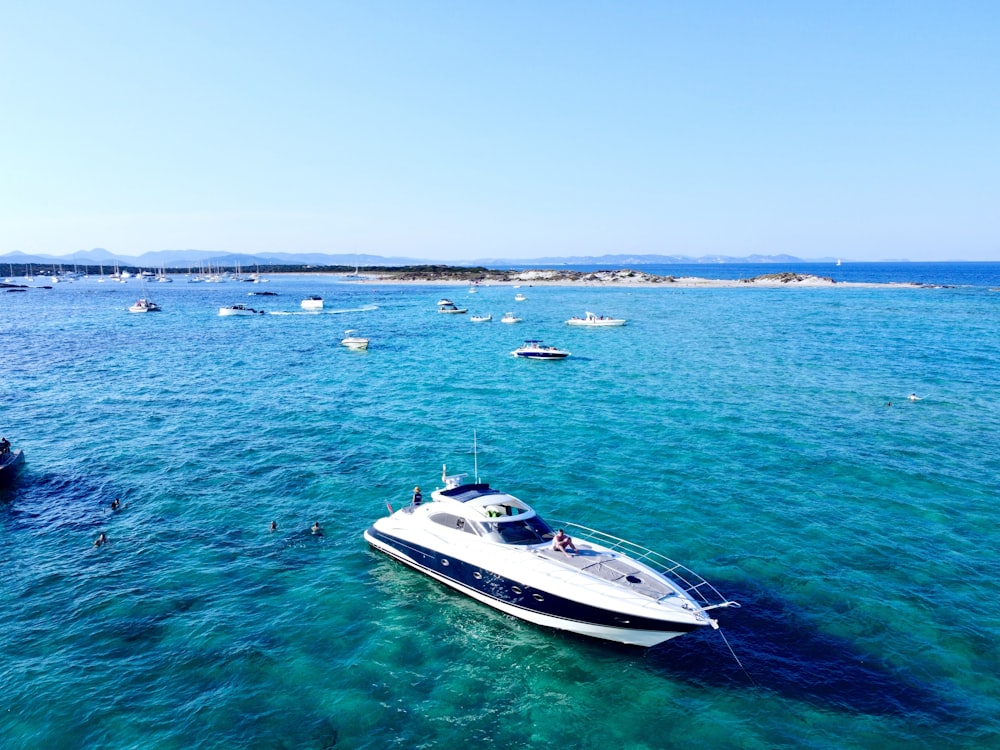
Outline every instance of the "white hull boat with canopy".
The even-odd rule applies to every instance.
[[[574,317],[566,321],[566,325],[589,327],[606,327],[625,326],[626,320],[624,319],[612,318],[604,316],[599,316],[587,310],[583,318]]]
[[[707,581],[678,563],[639,546],[592,529],[567,523],[549,525],[526,502],[481,482],[463,483],[465,475],[449,476],[443,471],[444,487],[433,491],[430,502],[403,507],[376,521],[363,535],[373,548],[489,606],[532,623],[617,642],[649,647],[703,627],[719,627],[709,611],[723,607],[739,607],[738,603],[726,600]],[[553,547],[554,525],[571,535],[574,547],[572,553]]]

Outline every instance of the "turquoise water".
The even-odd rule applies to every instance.
[[[1000,294],[983,287],[932,289],[612,289],[524,287],[526,302],[514,303],[513,289],[345,284],[331,278],[292,276],[261,284],[149,284],[162,313],[129,315],[141,287],[84,281],[0,296],[0,430],[28,454],[19,482],[0,493],[0,549],[7,605],[0,614],[4,702],[0,725],[5,748],[114,748],[534,748],[978,748],[1000,743],[1000,619],[997,614],[1000,338]],[[745,606],[718,615],[744,673],[717,632],[690,634],[647,651],[589,640],[531,626],[473,602],[369,550],[360,534],[390,503],[405,503],[413,486],[437,487],[441,471],[474,471],[473,429],[481,478],[524,498],[550,518],[572,520],[639,542],[689,565]],[[434,312],[443,295],[478,313],[518,310],[523,325],[480,324]],[[524,362],[508,356],[523,338],[540,338],[574,353],[565,362]],[[580,330],[562,323],[586,310],[630,319],[624,329]],[[220,319],[216,308],[239,301],[280,314]],[[349,351],[337,344],[349,327],[373,339],[368,352]],[[323,314],[299,313],[300,298],[324,295]],[[278,292],[278,297],[246,297],[250,289]],[[110,544],[91,546],[102,531]]]

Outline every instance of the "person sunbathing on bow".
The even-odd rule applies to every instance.
[[[552,549],[555,550],[562,551],[566,556],[570,556],[570,552],[567,550],[571,550],[575,555],[578,551],[573,542],[571,537],[566,534],[562,529],[558,529],[553,539]]]

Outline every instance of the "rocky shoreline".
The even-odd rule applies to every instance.
[[[831,278],[790,272],[771,273],[744,279],[713,279],[694,277],[659,276],[640,271],[626,269],[590,271],[586,272],[556,269],[547,269],[516,271],[485,271],[477,269],[464,278],[457,277],[452,268],[447,275],[430,270],[408,269],[404,271],[376,272],[365,272],[365,282],[465,285],[469,284],[593,286],[693,287],[799,287],[803,286],[874,287],[912,287],[916,284],[886,284],[851,282],[838,282]]]

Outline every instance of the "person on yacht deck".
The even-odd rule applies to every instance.
[[[553,550],[562,551],[566,556],[570,556],[570,552],[566,551],[571,549],[575,555],[578,551],[573,542],[571,537],[566,534],[562,529],[558,529],[553,539]]]

